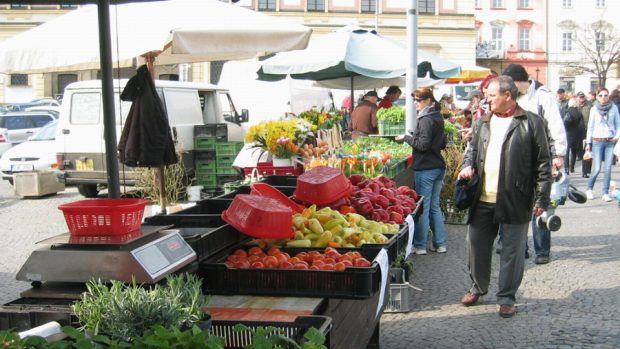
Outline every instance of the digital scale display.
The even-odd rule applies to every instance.
[[[157,275],[167,271],[189,257],[195,257],[195,253],[182,237],[177,232],[166,236],[155,241],[136,250],[132,251],[132,253],[136,259],[150,275]]]

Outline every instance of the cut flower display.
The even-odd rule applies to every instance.
[[[285,120],[280,120],[264,121],[250,127],[244,138],[245,142],[270,153],[277,158],[289,158],[299,155],[300,148],[313,135],[311,130],[312,126],[309,122],[303,119],[289,119]]]

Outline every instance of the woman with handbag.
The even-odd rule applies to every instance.
[[[398,135],[394,141],[408,143],[413,149],[413,169],[415,173],[415,189],[418,194],[424,196],[424,209],[415,226],[414,245],[414,254],[425,255],[426,251],[429,227],[433,233],[433,238],[431,250],[441,253],[446,253],[446,234],[443,216],[440,207],[440,195],[443,185],[443,180],[446,169],[446,165],[440,151],[445,148],[447,141],[444,131],[444,120],[440,113],[441,106],[434,97],[431,88],[418,88],[412,93],[418,117],[416,129],[412,135]]]
[[[611,172],[613,157],[613,150],[615,145],[618,140],[620,128],[620,115],[618,109],[609,99],[609,92],[606,88],[602,88],[597,91],[596,101],[591,109],[587,127],[586,146],[586,152],[592,152],[593,168],[587,187],[586,194],[588,199],[591,200],[595,198],[593,191],[594,185],[601,168],[603,161],[605,166],[604,171],[602,197],[603,201],[610,202],[612,199],[608,192],[611,178]]]

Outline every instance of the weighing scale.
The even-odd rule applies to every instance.
[[[124,235],[102,236],[72,236],[66,233],[36,243],[48,245],[33,252],[17,274],[15,279],[23,281],[31,281],[35,288],[40,287],[43,282],[52,282],[85,283],[92,279],[99,279],[104,282],[114,280],[153,284],[197,259],[197,255],[194,251],[175,229],[168,229],[172,226],[142,226],[141,229]]]

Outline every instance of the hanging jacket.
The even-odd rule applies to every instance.
[[[129,80],[121,95],[122,101],[133,101],[126,121],[124,125],[118,147],[120,162],[133,167],[155,167],[169,165],[178,162],[177,156],[171,134],[166,112],[156,91],[154,83],[146,66],[146,64],[137,69],[136,75]]]

